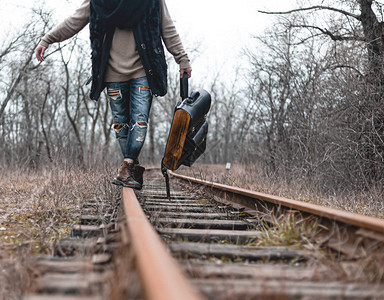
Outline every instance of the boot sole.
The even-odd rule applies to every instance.
[[[136,189],[137,190],[141,190],[142,188],[142,186],[141,185],[133,184],[126,184],[123,182],[115,179],[111,182],[114,184],[120,186]]]

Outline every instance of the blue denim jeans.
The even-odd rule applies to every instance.
[[[113,119],[113,127],[122,152],[124,157],[132,159],[138,163],[138,158],[144,143],[147,131],[149,115],[152,102],[152,95],[146,77],[142,77],[125,82],[114,82],[106,84],[109,101]]]

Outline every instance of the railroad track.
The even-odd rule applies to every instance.
[[[297,201],[215,184],[173,174],[171,199],[167,200],[163,178],[159,171],[152,170],[146,173],[146,184],[143,190],[135,193],[132,189],[123,188],[122,202],[108,200],[98,203],[85,203],[82,208],[81,223],[72,230],[72,237],[59,241],[53,257],[37,259],[31,267],[36,274],[36,288],[24,299],[249,299],[384,299],[384,262],[383,258],[384,230],[384,221],[321,207]]]

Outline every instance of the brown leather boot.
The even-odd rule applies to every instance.
[[[145,168],[139,165],[136,165],[134,168],[134,179],[141,185],[140,190],[143,184],[143,174],[145,170]]]
[[[142,185],[134,179],[134,165],[135,164],[124,161],[123,162],[116,177],[112,182],[113,184],[136,189],[141,189]]]

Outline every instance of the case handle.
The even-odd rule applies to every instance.
[[[181,79],[180,80],[180,96],[182,99],[183,100],[187,98],[188,98],[188,75],[185,71]]]

